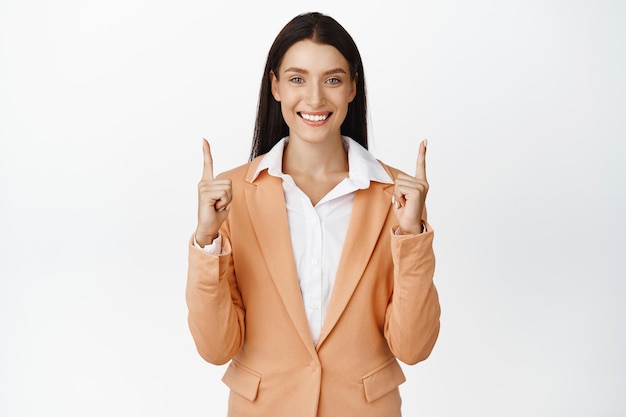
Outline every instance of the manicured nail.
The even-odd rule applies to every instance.
[[[426,139],[424,139],[424,146],[427,147],[428,145],[428,140]]]

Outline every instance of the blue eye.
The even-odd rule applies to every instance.
[[[303,83],[304,81],[305,80],[301,77],[295,76],[288,79],[292,82],[297,83]]]
[[[332,84],[337,84],[341,83],[341,80],[338,78],[336,77],[332,77],[327,80],[327,83]]]

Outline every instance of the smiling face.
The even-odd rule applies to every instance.
[[[349,104],[354,99],[356,92],[356,79],[351,79],[349,64],[342,54],[333,46],[316,43],[310,40],[304,40],[296,43],[289,48],[283,57],[277,74],[271,71],[272,93],[275,99],[281,103],[281,112],[289,130],[290,140],[301,140],[309,142],[322,142],[328,140],[340,140],[342,124],[346,116]]]

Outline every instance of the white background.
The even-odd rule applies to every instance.
[[[187,241],[195,225],[196,186],[202,169],[201,137],[211,139],[217,172],[247,162],[259,85],[266,54],[275,35],[290,18],[312,8],[332,15],[353,35],[363,55],[369,95],[372,152],[387,163],[413,173],[419,139],[428,138],[429,218],[436,231],[437,282],[443,307],[441,336],[430,359],[418,365],[405,368],[408,380],[401,388],[406,416],[624,416],[626,384],[626,220],[626,2],[533,0],[334,2],[319,1],[309,6],[293,1],[249,2],[176,1],[2,0],[0,12],[0,416],[224,416],[228,389],[219,381],[225,368],[205,364],[196,352],[186,325],[185,288]]]

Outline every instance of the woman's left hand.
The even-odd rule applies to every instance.
[[[396,177],[394,194],[392,198],[392,202],[399,226],[402,234],[418,234],[422,233],[422,224],[423,212],[425,209],[425,201],[429,186],[426,177],[425,155],[426,153],[427,141],[425,140],[420,143],[417,161],[415,177],[401,173]]]

